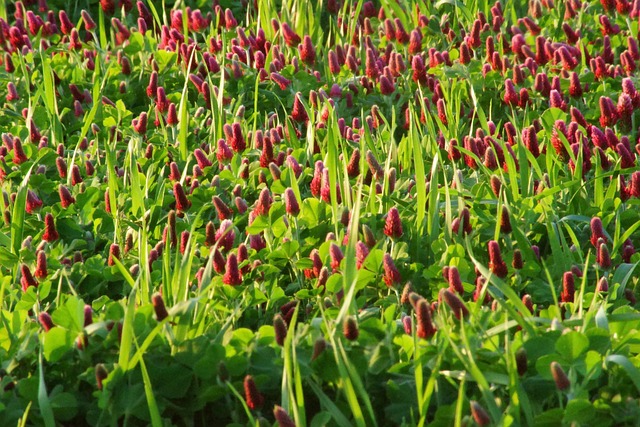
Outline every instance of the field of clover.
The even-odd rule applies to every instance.
[[[0,3],[0,103],[0,426],[339,426],[636,425],[640,416],[640,313],[637,309],[640,232],[640,113],[640,0],[442,0],[438,1],[396,0],[26,0]]]

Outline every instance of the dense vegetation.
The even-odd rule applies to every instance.
[[[281,426],[466,425],[636,425],[640,416],[640,314],[637,307],[640,179],[637,128],[640,1],[616,0],[442,1],[262,0],[248,2],[93,0],[0,3],[1,84],[0,209],[0,425],[277,425]]]

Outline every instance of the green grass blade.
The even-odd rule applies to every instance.
[[[136,303],[136,294],[137,290],[134,286],[129,295],[126,305],[123,325],[122,330],[122,337],[120,341],[120,348],[118,360],[118,364],[125,373],[128,370],[130,362],[130,358],[134,337],[133,325]]]
[[[626,357],[622,355],[613,354],[605,357],[605,363],[613,363],[618,365],[624,369],[628,375],[635,387],[640,393],[640,370]]]
[[[33,165],[24,177],[18,189],[18,193],[14,205],[11,221],[11,247],[14,255],[18,255],[21,248],[24,230],[24,224],[26,212],[26,204],[28,189],[28,184],[33,167]]]
[[[56,426],[54,415],[46,388],[43,361],[42,347],[39,351],[38,366],[39,377],[38,388],[38,403],[45,427],[54,427]]]
[[[151,425],[154,427],[162,427],[163,425],[162,420],[158,406],[154,395],[150,378],[143,357],[140,357],[140,365],[147,402],[148,407],[151,419]]]
[[[335,404],[332,399],[327,396],[321,388],[313,380],[309,380],[307,383],[318,398],[322,406],[326,408],[331,415],[336,424],[341,427],[350,427],[353,425],[349,420]]]

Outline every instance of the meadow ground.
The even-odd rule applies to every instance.
[[[0,132],[0,213],[0,425],[173,425],[386,426],[443,425],[636,425],[640,416],[640,315],[637,308],[640,181],[638,131],[639,0],[437,1],[276,0],[236,1],[31,0],[0,5]]]

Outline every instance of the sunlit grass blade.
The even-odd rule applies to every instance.
[[[13,254],[18,255],[22,244],[24,229],[24,224],[26,212],[26,206],[28,190],[28,184],[33,167],[33,165],[25,175],[18,189],[18,192],[15,200],[12,214],[11,229],[11,246]]]
[[[151,419],[151,425],[154,427],[159,427],[163,426],[163,424],[159,409],[156,401],[151,382],[143,357],[140,357],[140,364],[147,403]]]
[[[119,351],[118,364],[124,373],[129,369],[130,360],[130,356],[133,344],[135,338],[134,333],[134,328],[133,324],[135,312],[137,288],[133,287],[126,302],[125,308],[124,319],[122,329],[122,336],[120,342],[120,347]]]
[[[38,387],[38,403],[45,427],[53,427],[56,425],[54,415],[49,397],[46,390],[44,367],[42,347],[39,352],[38,367],[39,378]]]

